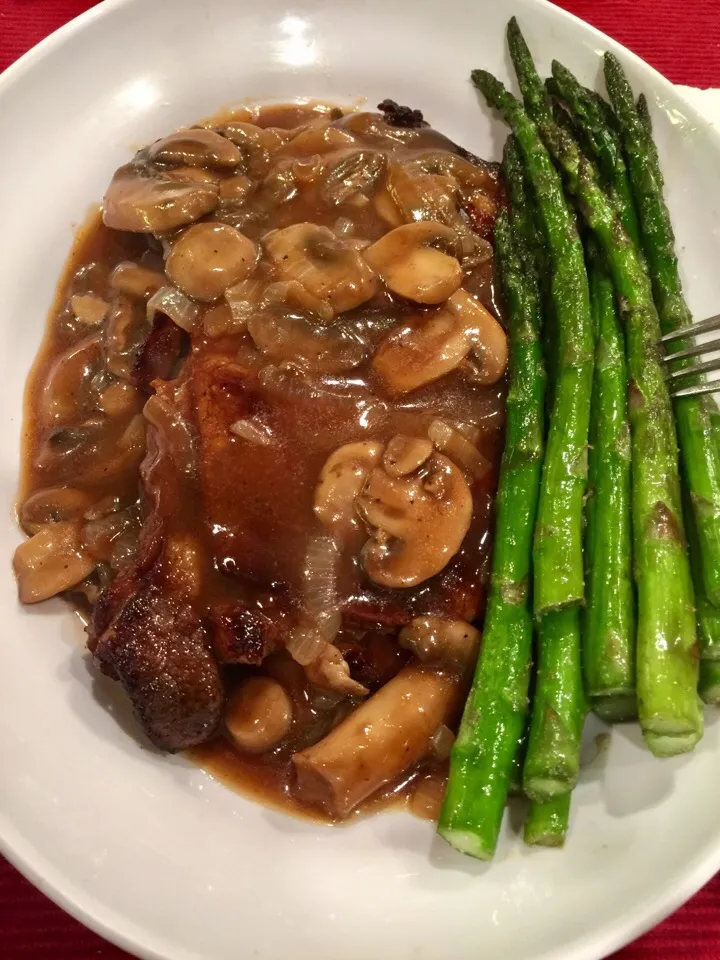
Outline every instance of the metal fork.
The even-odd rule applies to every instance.
[[[716,392],[720,392],[720,380],[683,387],[682,382],[686,377],[720,370],[720,356],[671,371],[666,374],[672,397],[684,397]],[[716,315],[702,322],[695,324],[688,328],[672,332],[663,336],[660,341],[665,350],[672,350],[675,341],[692,338],[697,334],[715,332],[720,332],[720,315]],[[675,361],[697,356],[720,350],[720,336],[707,342],[695,343],[691,346],[674,352],[665,352],[664,364],[671,364]]]

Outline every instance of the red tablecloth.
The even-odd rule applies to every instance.
[[[623,42],[676,83],[720,87],[720,0],[560,0],[559,4]],[[126,953],[109,945],[71,919],[17,874],[12,867],[0,858],[0,960],[128,960]],[[720,960],[720,874],[685,907],[636,943],[617,954],[614,960]],[[0,0],[0,71],[23,52],[65,22],[93,5],[89,0]]]

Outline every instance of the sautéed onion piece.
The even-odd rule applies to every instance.
[[[90,614],[89,649],[102,668],[124,686],[139,723],[158,747],[184,749],[217,776],[294,811],[333,820],[418,788],[414,807],[431,816],[442,793],[444,769],[480,637],[471,623],[481,613],[487,575],[491,511],[501,445],[506,347],[494,297],[491,238],[500,192],[496,166],[471,161],[412,110],[384,104],[385,116],[308,103],[229,111],[158,139],[117,171],[107,188],[102,213],[84,228],[62,278],[28,396],[24,487],[18,515],[28,536],[14,560],[21,600],[30,604],[62,592]]]

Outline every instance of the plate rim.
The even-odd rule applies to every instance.
[[[102,905],[99,909],[88,892],[63,885],[63,879],[40,851],[9,822],[0,807],[0,852],[15,869],[37,889],[74,919],[110,943],[143,960],[182,960],[187,954],[177,952],[171,943],[161,943],[158,949],[150,944],[156,937],[146,926],[139,926],[130,918],[115,914]],[[535,955],[535,960],[600,960],[625,946],[656,926],[690,899],[720,870],[720,821],[715,843],[687,864],[682,871],[668,878],[654,895],[641,903],[629,906],[615,921],[612,927],[587,932],[569,947],[554,948]],[[549,0],[518,0],[523,6],[547,9],[543,16],[569,21],[634,67],[652,83],[652,92],[664,91],[681,102],[686,116],[708,136],[720,158],[720,131],[685,94],[681,85],[676,85],[638,55],[591,24]],[[0,76],[0,100],[42,60],[97,20],[112,16],[119,9],[139,4],[142,0],[102,0],[59,27],[28,50],[6,68]],[[126,926],[110,925],[116,920],[123,922]]]

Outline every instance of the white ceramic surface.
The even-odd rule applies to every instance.
[[[641,932],[689,897],[720,865],[720,724],[710,718],[706,737],[694,756],[660,763],[641,749],[637,729],[614,731],[610,748],[589,762],[575,796],[569,840],[565,852],[527,850],[508,828],[491,867],[464,859],[435,837],[429,825],[402,814],[385,815],[339,830],[291,820],[236,796],[179,758],[166,759],[138,746],[125,705],[112,684],[92,675],[82,655],[82,633],[60,601],[25,610],[18,606],[8,561],[20,536],[13,521],[24,379],[37,348],[55,285],[76,224],[135,146],[237,99],[315,97],[348,102],[364,96],[372,105],[385,96],[422,108],[430,121],[480,155],[498,157],[504,129],[481,108],[467,79],[471,67],[482,66],[508,76],[502,29],[509,15],[517,13],[544,70],[555,55],[591,83],[597,78],[599,50],[609,47],[620,53],[635,86],[650,94],[691,305],[699,316],[719,310],[720,139],[662,78],[616,45],[552,6],[528,0],[254,0],[109,0],[42,44],[0,78],[0,214],[4,239],[0,267],[0,556],[5,557],[0,578],[0,834],[4,851],[39,886],[88,925],[142,957],[169,960],[234,960],[238,958],[319,960],[596,960]]]

